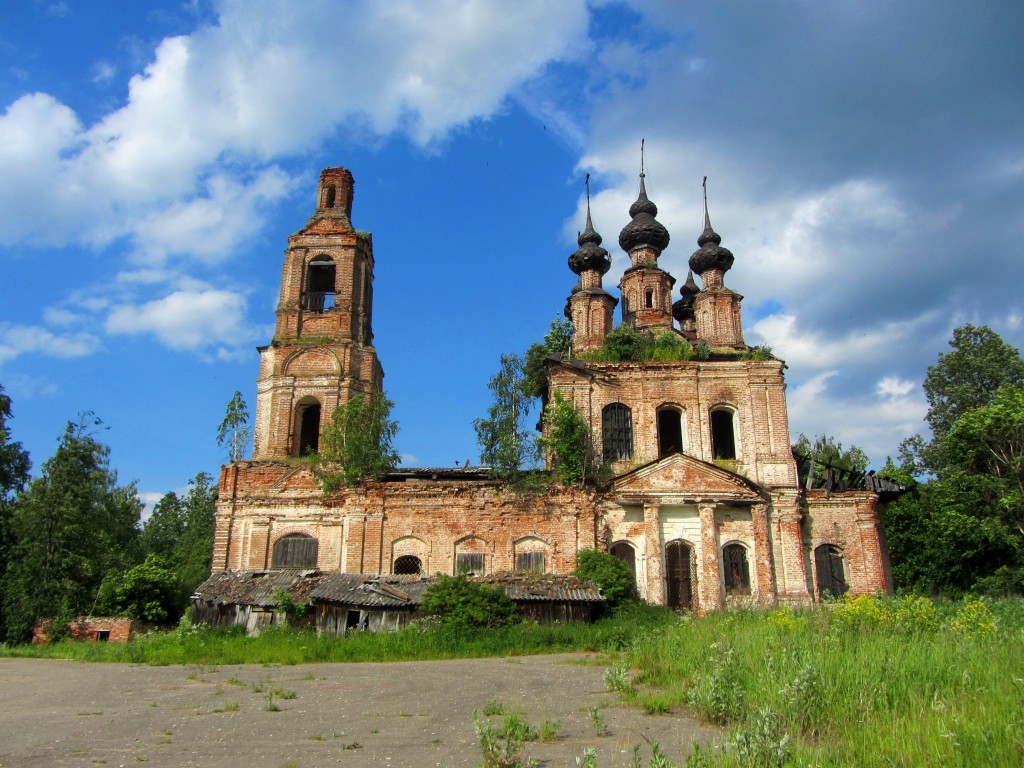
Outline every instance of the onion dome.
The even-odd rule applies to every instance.
[[[658,211],[657,206],[647,197],[644,178],[646,174],[640,173],[640,191],[637,199],[628,210],[632,220],[621,230],[619,237],[619,243],[623,250],[628,253],[638,246],[649,246],[660,252],[666,248],[670,239],[669,231],[655,219]]]
[[[601,235],[595,231],[592,224],[589,201],[589,188],[586,224],[585,230],[578,235],[578,249],[569,256],[568,263],[570,269],[578,275],[590,270],[597,270],[602,276],[609,271],[611,264],[611,259],[607,250],[600,246],[602,239]]]
[[[697,240],[699,249],[692,254],[689,260],[689,268],[700,275],[710,270],[717,269],[723,273],[729,270],[734,262],[734,256],[731,251],[721,246],[721,236],[716,233],[710,223],[707,205],[706,186],[706,178],[705,176],[704,207],[705,228]]]
[[[693,315],[693,310],[694,300],[700,291],[693,278],[693,271],[689,269],[687,280],[680,289],[681,299],[675,302],[672,306],[673,317],[681,323],[686,317]]]

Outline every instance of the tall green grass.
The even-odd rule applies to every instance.
[[[700,753],[689,761],[694,766],[758,765],[869,766],[1007,766],[1024,764],[1024,609],[1020,600],[937,605],[923,598],[881,600],[863,597],[800,612],[780,609],[767,613],[736,612],[680,621],[668,629],[640,632],[623,656],[641,690],[624,694],[651,712],[686,706],[703,718],[731,729],[724,749]]]

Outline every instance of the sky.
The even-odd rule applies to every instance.
[[[561,312],[576,277],[566,266],[585,216],[584,177],[590,173],[594,224],[614,258],[604,284],[613,294],[628,260],[616,242],[637,192],[641,141],[645,144],[646,188],[672,238],[660,261],[681,286],[702,225],[701,181],[707,175],[711,221],[737,259],[725,285],[742,294],[746,342],[769,345],[786,362],[791,436],[827,434],[865,450],[877,468],[906,436],[925,430],[922,379],[959,324],[987,324],[1017,347],[1024,343],[1024,209],[1024,3],[917,0],[754,1],[396,0],[105,2],[22,0],[5,9],[0,34],[0,383],[13,402],[12,436],[30,451],[35,470],[52,454],[67,422],[88,411],[100,417],[112,467],[149,502],[224,463],[215,432],[236,389],[254,411],[259,347],[272,336],[284,247],[313,211],[319,170],[344,165],[356,177],[352,224],[374,234],[374,334],[399,430],[396,445],[406,466],[451,466],[480,458],[472,422],[489,407],[488,383],[504,353],[525,351]]]

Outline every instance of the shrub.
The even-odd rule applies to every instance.
[[[452,578],[438,573],[437,582],[426,590],[422,603],[424,614],[439,617],[443,626],[459,629],[475,629],[505,627],[518,623],[519,619],[515,604],[500,588],[492,587],[473,581],[463,573]]]
[[[577,577],[594,582],[600,589],[608,607],[613,608],[624,601],[638,599],[634,575],[627,564],[622,560],[606,552],[596,549],[585,549],[577,553],[577,566],[574,573]]]
[[[571,402],[565,400],[560,391],[556,389],[553,401],[545,407],[544,417],[548,425],[548,434],[539,441],[542,447],[551,451],[555,471],[560,481],[567,486],[580,482],[586,477],[587,455],[587,427],[579,413]]]

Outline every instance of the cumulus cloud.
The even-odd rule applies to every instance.
[[[138,305],[120,305],[113,308],[107,318],[106,329],[108,333],[129,335],[152,334],[168,347],[178,350],[212,350],[219,354],[225,354],[241,345],[251,342],[257,336],[257,330],[247,323],[246,316],[247,302],[244,296],[234,292],[209,288],[201,290],[177,290],[161,298]]]
[[[81,241],[101,247],[127,235],[138,254],[159,259],[171,252],[209,259],[236,246],[259,222],[259,209],[291,193],[292,186],[270,160],[310,149],[342,128],[371,136],[400,132],[424,147],[443,139],[452,128],[495,114],[516,87],[541,73],[550,62],[579,57],[587,50],[587,7],[583,0],[551,4],[545,1],[461,3],[455,0],[347,3],[344,9],[327,0],[295,6],[263,6],[224,0],[216,20],[191,34],[163,39],[144,71],[130,79],[126,104],[84,128],[73,111],[47,94],[29,94],[13,102],[0,120],[0,203],[15,214],[0,222],[0,242],[32,241],[51,245]],[[63,214],[56,222],[48,213],[57,205]]]
[[[76,358],[89,356],[101,348],[100,338],[86,331],[59,333],[55,333],[41,326],[23,325],[0,322],[0,363],[11,360],[23,354],[31,353],[60,358]]]

